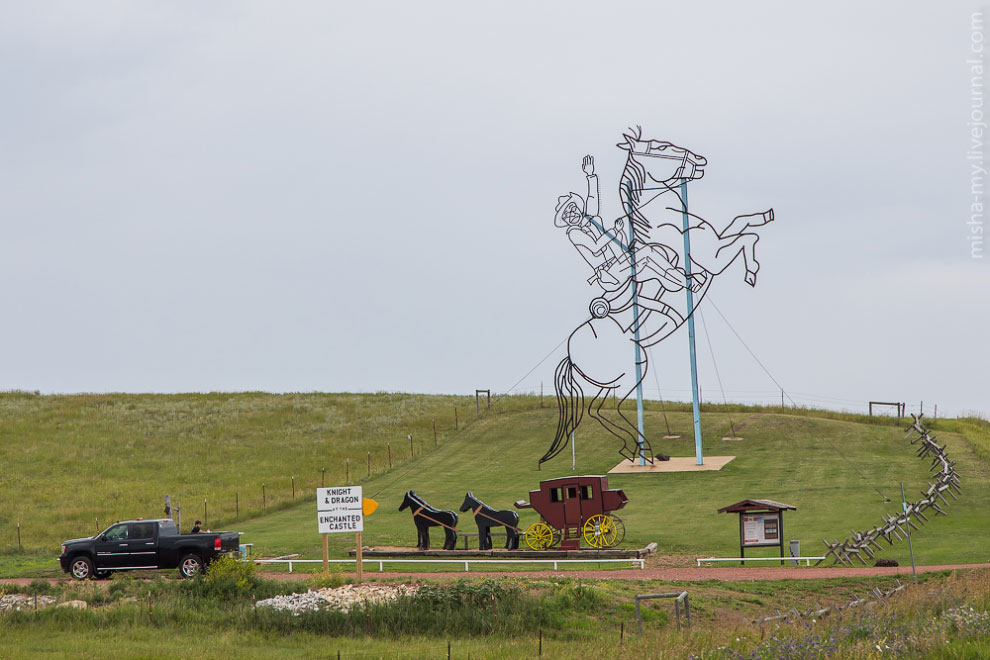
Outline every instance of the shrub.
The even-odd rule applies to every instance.
[[[24,588],[24,593],[31,595],[52,595],[57,593],[58,589],[46,580],[40,579],[36,579]]]
[[[196,577],[190,588],[200,596],[221,599],[250,597],[258,588],[261,581],[257,576],[255,566],[252,562],[244,562],[225,556],[221,556],[209,564],[204,573]]]
[[[328,589],[335,589],[348,583],[343,574],[339,569],[334,568],[331,572],[318,575],[311,578],[307,581],[308,587],[313,590]]]

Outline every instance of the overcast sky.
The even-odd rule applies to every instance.
[[[325,391],[497,392],[550,390],[564,346],[542,361],[588,314],[588,268],[552,220],[557,196],[583,189],[582,156],[595,155],[606,217],[620,214],[616,191],[625,153],[615,147],[626,127],[641,124],[645,136],[681,144],[709,158],[704,179],[690,183],[690,210],[722,226],[735,215],[774,207],[777,221],[761,231],[759,285],[745,285],[741,263],[720,275],[701,307],[727,400],[779,400],[779,389],[709,304],[715,303],[755,355],[797,403],[863,411],[869,399],[939,406],[939,413],[990,412],[990,264],[971,257],[970,210],[971,6],[964,3],[637,3],[15,2],[0,2],[0,227],[0,388],[48,392]],[[655,351],[646,394],[689,398],[687,339],[682,329]],[[704,329],[698,322],[698,351],[704,400],[722,399]]]

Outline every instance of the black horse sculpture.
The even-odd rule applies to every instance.
[[[451,510],[441,510],[434,508],[417,495],[414,490],[408,490],[398,510],[411,509],[417,529],[417,548],[422,551],[430,548],[429,527],[440,526],[444,528],[445,534],[444,550],[455,550],[457,535],[456,527],[458,520],[458,514]]]
[[[519,540],[518,524],[519,520],[518,514],[512,510],[496,510],[480,501],[471,492],[467,492],[463,503],[460,508],[461,512],[472,510],[478,529],[480,550],[488,550],[492,548],[492,542],[490,530],[491,526],[504,526],[506,530],[506,539],[505,550],[518,550]]]

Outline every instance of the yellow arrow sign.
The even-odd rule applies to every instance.
[[[379,504],[378,502],[372,499],[366,498],[362,498],[362,505],[363,515],[367,516],[370,515],[378,508]]]

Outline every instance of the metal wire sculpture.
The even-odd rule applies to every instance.
[[[653,464],[654,456],[650,443],[622,412],[623,404],[647,375],[648,359],[645,351],[639,351],[638,363],[622,366],[608,357],[632,342],[645,349],[666,339],[686,321],[690,311],[670,294],[689,287],[694,295],[694,309],[702,301],[714,279],[741,256],[745,267],[744,281],[755,287],[759,265],[755,251],[760,235],[754,230],[774,220],[773,210],[734,217],[722,230],[686,210],[685,182],[702,178],[707,161],[703,156],[668,142],[643,138],[639,126],[616,145],[628,153],[617,191],[625,214],[606,224],[600,216],[600,192],[592,155],[581,161],[587,184],[586,196],[573,192],[558,198],[554,223],[565,230],[568,239],[593,272],[586,282],[600,290],[589,305],[590,318],[573,331],[568,340],[568,355],[556,366],[555,383],[559,414],[555,438],[539,463],[549,461],[564,450],[586,412],[623,443],[619,454],[631,460],[638,454]],[[611,394],[618,400],[615,417],[608,416],[602,409]],[[684,247],[689,239],[691,247],[686,262]],[[658,452],[654,458],[667,461],[670,457]]]

